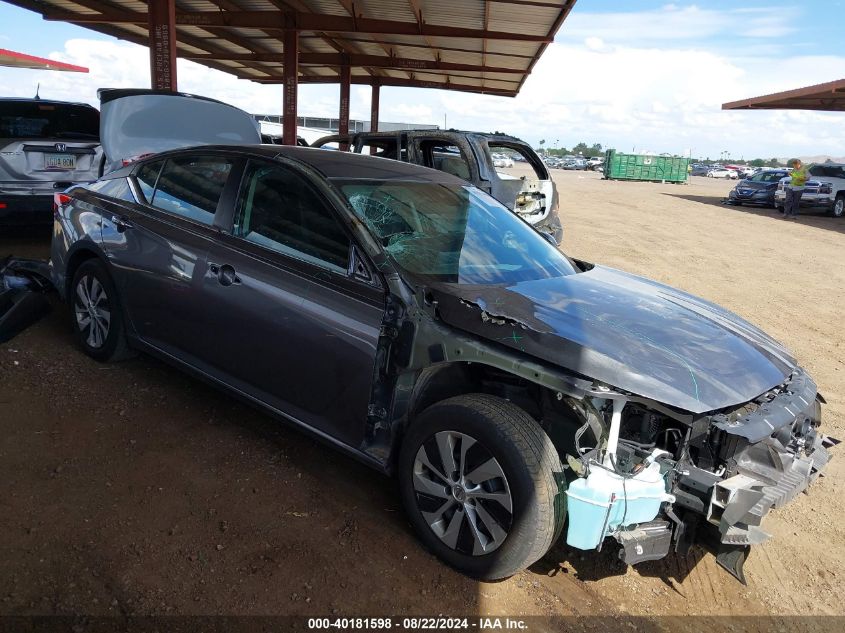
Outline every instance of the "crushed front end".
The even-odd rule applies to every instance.
[[[569,484],[569,530],[566,542],[581,549],[601,548],[604,537],[613,536],[621,544],[620,558],[630,564],[661,558],[672,550],[684,550],[693,542],[707,543],[708,534],[714,542],[717,562],[739,580],[745,582],[743,566],[751,545],[759,544],[770,537],[762,528],[763,519],[772,509],[780,508],[809,486],[820,474],[830,459],[829,448],[839,442],[819,432],[822,400],[812,379],[798,367],[785,383],[738,407],[695,417],[638,398],[616,393],[602,401],[597,392],[580,416],[588,420],[579,431],[600,438],[595,448],[580,448],[577,457],[570,457],[569,464],[580,478]],[[586,524],[599,520],[600,526],[586,542],[583,535]],[[644,516],[636,511],[650,500],[653,516]],[[659,471],[660,483],[657,489],[648,487]],[[592,410],[592,419],[582,414]]]

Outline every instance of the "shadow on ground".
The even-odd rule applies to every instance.
[[[626,574],[628,567],[619,557],[620,547],[611,539],[606,539],[600,552],[579,550],[565,545],[565,535],[540,561],[530,568],[532,572],[553,576],[560,574],[571,574],[581,582],[595,581],[614,576],[621,576]],[[642,562],[635,566],[636,572],[643,577],[657,578],[674,590],[677,584],[682,583],[707,554],[707,550],[699,545],[693,545],[685,556],[672,551],[662,560]]]
[[[775,208],[730,204],[726,204],[724,196],[711,196],[663,193],[662,195],[678,198],[710,206],[721,207],[728,210],[741,212],[756,216],[763,217],[779,222],[786,222]],[[831,217],[828,211],[802,208],[799,217],[796,222],[819,229],[845,233],[845,218]]]

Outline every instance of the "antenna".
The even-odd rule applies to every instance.
[[[34,98],[34,99],[39,100],[40,100],[39,91],[40,93],[40,81],[37,85],[36,94]]]

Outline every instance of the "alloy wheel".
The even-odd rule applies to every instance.
[[[840,196],[835,200],[833,209],[833,213],[835,217],[842,217],[845,213],[845,197]]]
[[[507,538],[513,519],[513,502],[506,475],[499,461],[476,438],[454,431],[440,431],[423,443],[416,454],[412,476],[418,509],[430,528],[443,543],[455,551],[475,556],[487,554],[499,548]]]
[[[85,275],[79,279],[76,287],[74,309],[77,325],[80,331],[85,337],[86,344],[93,349],[99,349],[104,345],[108,336],[111,320],[111,312],[108,298],[105,289],[98,279],[92,275]]]

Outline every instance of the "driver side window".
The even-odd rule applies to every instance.
[[[302,177],[283,167],[276,165],[252,163],[248,168],[241,192],[233,230],[235,236],[263,247],[300,260],[325,267],[339,273],[347,273],[351,240],[334,214]]]

